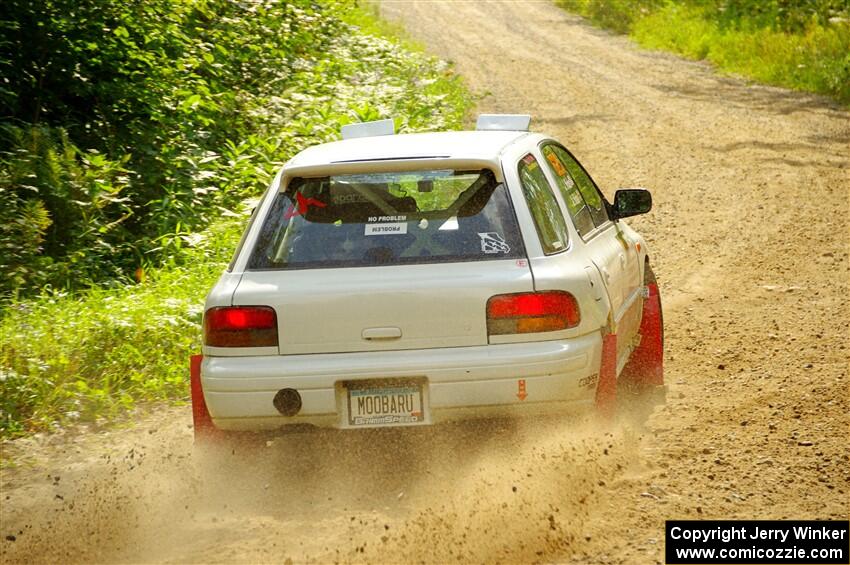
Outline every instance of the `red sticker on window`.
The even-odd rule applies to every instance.
[[[305,197],[300,193],[296,193],[297,207],[291,205],[285,214],[284,219],[289,219],[294,216],[299,215],[306,215],[310,205],[322,208],[326,207],[327,204],[312,198]]]

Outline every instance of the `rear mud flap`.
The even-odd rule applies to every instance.
[[[596,408],[603,417],[608,417],[613,416],[616,408],[617,386],[617,339],[616,334],[606,334],[603,338],[600,370],[596,393]]]
[[[200,372],[203,355],[194,355],[190,357],[190,385],[194,434],[196,442],[200,440],[212,439],[218,435],[218,431],[213,422],[205,401],[202,388]]]

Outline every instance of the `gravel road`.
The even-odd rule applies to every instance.
[[[850,514],[848,366],[849,307],[850,113],[821,98],[717,76],[706,65],[636,48],[631,42],[591,27],[545,2],[382,2],[382,15],[399,21],[433,53],[451,60],[480,98],[479,112],[532,113],[534,128],[564,140],[610,196],[617,187],[644,186],[653,190],[655,210],[631,223],[647,236],[665,304],[667,401],[643,426],[625,421],[608,430],[583,417],[448,426],[406,434],[388,430],[364,433],[289,434],[202,458],[192,452],[189,408],[149,407],[127,429],[83,430],[4,443],[0,485],[0,561],[5,562],[471,562],[662,563],[665,519],[839,519]]]

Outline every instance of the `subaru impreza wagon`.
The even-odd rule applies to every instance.
[[[282,168],[257,206],[232,261],[205,300],[203,355],[192,357],[192,399],[196,438],[230,430],[265,430],[294,424],[341,428],[426,425],[450,419],[557,412],[581,403],[611,411],[619,390],[652,390],[663,386],[663,334],[660,299],[645,240],[621,219],[651,210],[651,193],[642,189],[617,190],[610,204],[591,177],[566,147],[551,137],[528,132],[528,115],[482,115],[476,131],[395,135],[392,120],[343,126],[343,139],[301,151]]]

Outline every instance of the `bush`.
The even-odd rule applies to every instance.
[[[42,285],[71,290],[108,280],[128,281],[140,267],[159,265],[173,256],[168,243],[208,225],[220,212],[265,188],[273,172],[298,148],[335,137],[341,124],[375,116],[398,115],[402,130],[444,126],[442,106],[462,100],[445,100],[460,91],[446,68],[424,56],[411,54],[385,38],[362,35],[346,19],[355,8],[352,2],[196,0],[121,0],[105,3],[94,0],[8,0],[0,4],[0,61],[5,78],[0,94],[0,206],[7,221],[20,226],[36,218],[34,238],[14,227],[0,231],[0,264],[14,270],[14,276],[0,280],[0,299],[36,294]]]
[[[0,435],[12,436],[68,421],[107,419],[134,405],[136,401],[185,397],[189,351],[199,351],[203,298],[226,265],[245,218],[217,223],[206,232],[194,238],[195,245],[183,251],[191,265],[151,271],[143,284],[108,289],[96,287],[77,294],[46,292],[39,299],[16,303],[6,308],[0,326]]]
[[[7,293],[27,290],[0,309],[0,437],[20,435],[69,422],[115,416],[141,401],[187,397],[188,355],[199,350],[204,297],[231,257],[250,208],[241,202],[267,185],[276,169],[302,147],[337,138],[342,123],[394,115],[401,130],[457,129],[470,103],[465,90],[446,64],[403,46],[365,11],[323,7],[298,12],[312,30],[328,30],[321,49],[303,41],[293,52],[280,53],[273,33],[284,21],[284,36],[300,24],[274,18],[299,6],[290,2],[250,14],[252,21],[226,23],[247,36],[216,42],[214,64],[227,40],[243,42],[245,51],[221,62],[223,76],[238,75],[247,87],[235,85],[232,90],[210,89],[219,107],[239,107],[240,116],[222,116],[217,124],[201,125],[191,111],[176,121],[151,122],[148,129],[167,124],[172,133],[138,131],[152,139],[159,135],[168,142],[156,147],[155,160],[171,154],[162,164],[172,181],[140,201],[139,187],[157,188],[135,168],[137,147],[110,154],[74,143],[70,126],[6,125],[0,177],[0,249],[0,264],[17,278],[15,282],[0,281]],[[55,257],[44,252],[53,241],[69,246]],[[110,283],[86,288],[86,278],[109,277]],[[201,102],[184,93],[188,106]],[[254,11],[267,5],[252,3]]]
[[[664,0],[556,0],[557,4],[567,10],[582,14],[598,25],[615,31],[622,34],[626,34],[630,32],[635,21],[651,13],[663,4]]]
[[[0,282],[0,292],[16,293],[19,289],[50,284],[62,287],[73,286],[76,277],[94,272],[108,273],[114,277],[122,274],[111,265],[113,256],[122,252],[127,244],[128,235],[122,224],[132,213],[127,195],[129,183],[125,167],[126,158],[116,161],[109,160],[94,149],[82,154],[70,141],[65,130],[42,127],[19,128],[8,125],[3,131],[7,149],[0,170],[0,248],[0,268],[11,275]]]

